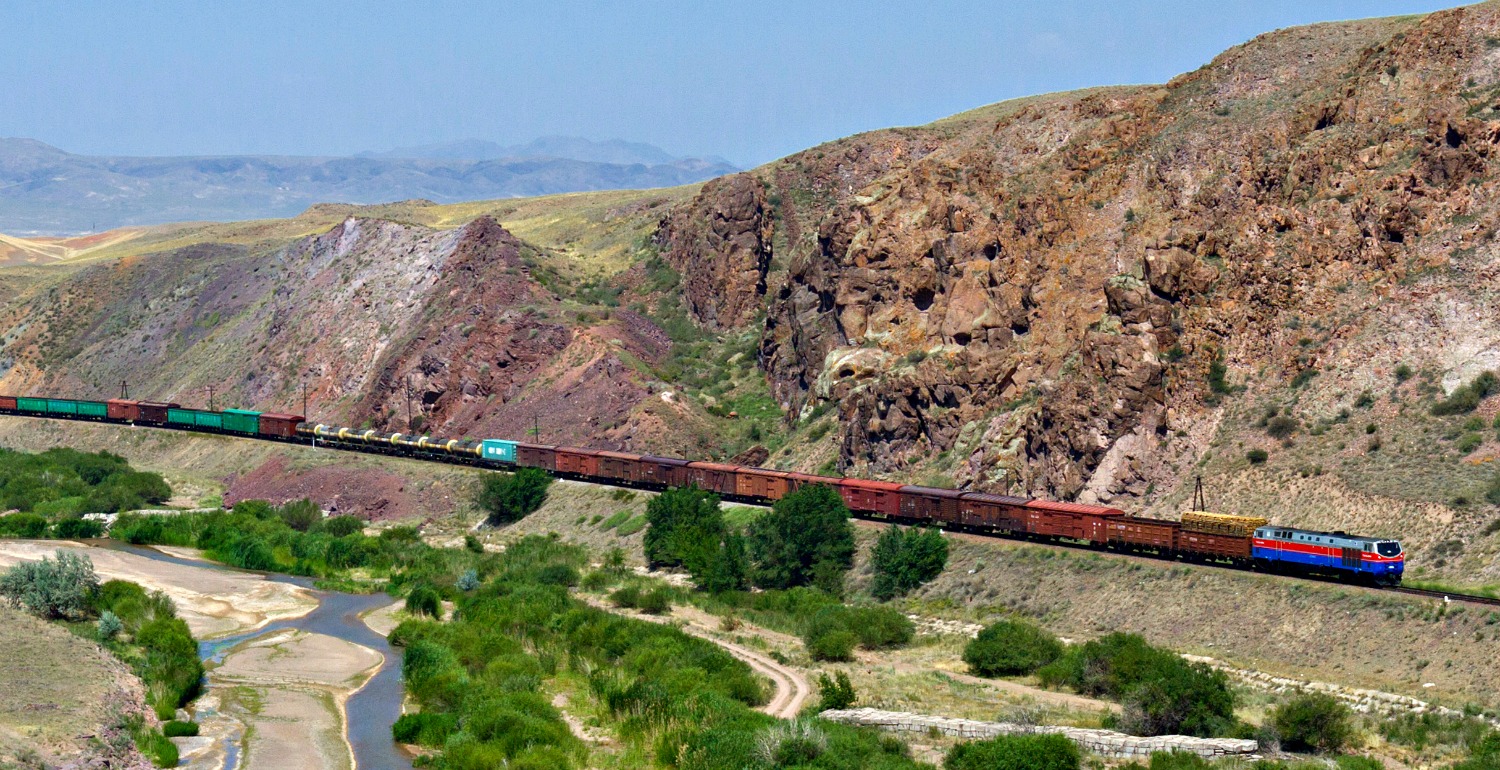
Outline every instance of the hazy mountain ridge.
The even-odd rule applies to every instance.
[[[554,155],[491,159],[268,156],[100,157],[73,154],[32,139],[0,139],[0,231],[11,235],[66,234],[181,221],[262,219],[293,216],[316,203],[368,204],[418,198],[447,202],[600,190],[669,187],[700,181],[737,170],[730,164],[698,159],[673,159],[661,152],[662,162],[653,164],[582,160]],[[614,152],[617,157],[655,157],[633,145],[600,143],[598,152]],[[589,150],[578,143],[550,145],[539,139],[538,148]]]

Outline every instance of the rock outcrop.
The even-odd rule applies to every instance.
[[[711,329],[735,328],[755,318],[762,308],[771,253],[771,223],[763,185],[753,175],[741,173],[709,181],[693,201],[663,218],[656,239],[663,257],[683,275],[686,300],[695,319]]]

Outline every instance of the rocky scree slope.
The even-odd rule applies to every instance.
[[[1430,372],[1449,391],[1500,360],[1494,291],[1500,251],[1495,242],[1500,101],[1500,5],[1488,3],[1424,16],[1317,25],[1265,34],[1162,86],[1121,87],[1046,96],[996,105],[921,128],[877,132],[831,143],[711,185],[664,220],[657,240],[667,260],[683,272],[694,317],[710,329],[743,324],[760,329],[760,362],[780,403],[793,420],[829,403],[839,410],[840,471],[903,478],[918,476],[1036,495],[1150,505],[1179,482],[1218,445],[1246,441],[1261,405],[1286,407],[1302,427],[1346,417],[1363,395],[1400,400],[1397,365]]]

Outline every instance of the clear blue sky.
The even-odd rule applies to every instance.
[[[961,0],[585,2],[241,2],[237,1],[108,2],[12,2],[0,9],[5,45],[0,60],[0,136],[33,137],[74,152],[97,154],[342,154],[473,137],[513,144],[551,133],[646,141],[679,155],[719,155],[748,166],[858,131],[927,121],[1006,98],[1095,85],[1165,81],[1264,31],[1318,21],[1424,12],[1454,5],[1440,0],[1062,0],[1051,2],[965,2]]]

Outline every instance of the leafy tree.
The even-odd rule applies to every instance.
[[[1296,697],[1280,705],[1270,713],[1270,721],[1279,736],[1283,748],[1293,751],[1315,751],[1325,753],[1336,753],[1350,743],[1354,736],[1351,710],[1332,696],[1324,693],[1307,693]]]
[[[8,598],[15,607],[23,607],[34,614],[46,618],[67,618],[83,616],[91,608],[93,597],[100,587],[91,560],[85,556],[64,551],[57,551],[54,558],[43,557],[40,561],[17,564],[0,577],[0,595]]]
[[[813,585],[835,594],[842,593],[844,575],[852,565],[855,549],[853,528],[847,506],[836,491],[825,485],[812,485],[791,492],[775,503],[771,512],[751,523],[749,540],[756,584],[764,588],[784,588]]]
[[[1050,633],[1034,625],[1012,620],[1003,620],[986,627],[965,648],[963,657],[973,673],[987,677],[1029,674],[1052,662],[1063,654],[1063,645]]]
[[[535,468],[523,468],[509,475],[494,473],[485,475],[476,494],[475,504],[488,513],[488,520],[493,524],[498,525],[516,522],[540,508],[545,501],[552,477],[543,470]]]
[[[826,673],[820,674],[818,682],[820,693],[820,701],[817,709],[819,712],[829,710],[843,710],[851,708],[857,700],[856,694],[847,674],[842,671],[838,671],[834,678],[830,678]]]
[[[893,526],[886,529],[879,538],[872,557],[875,578],[872,593],[877,599],[888,600],[903,595],[938,576],[945,567],[948,556],[948,545],[940,532],[933,528],[905,528]]]
[[[745,536],[738,532],[730,531],[724,534],[722,542],[702,575],[695,574],[695,581],[699,588],[712,593],[744,590],[749,587],[750,565]]]
[[[643,550],[648,563],[654,567],[685,567],[695,574],[706,574],[720,546],[725,531],[719,497],[712,492],[691,486],[686,488],[670,488],[653,499],[647,504],[646,517],[649,527],[643,537]]]
[[[1002,736],[987,740],[962,743],[954,747],[944,759],[943,770],[1079,770],[1081,758],[1078,749],[1072,741],[1060,735],[1014,735]]]

